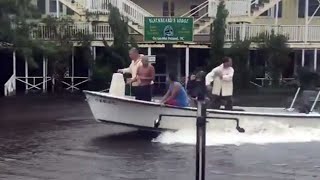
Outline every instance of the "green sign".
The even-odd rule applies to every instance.
[[[145,17],[144,28],[144,41],[163,42],[192,42],[193,40],[193,18],[179,17]]]

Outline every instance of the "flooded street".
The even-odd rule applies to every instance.
[[[141,180],[194,180],[195,164],[195,147],[191,145],[178,143],[171,144],[154,141],[145,135],[134,133],[122,135],[111,135],[118,129],[95,122],[88,106],[83,97],[74,95],[56,97],[52,96],[43,96],[35,97],[29,96],[4,98],[0,99],[0,179],[7,180],[116,180],[124,179]],[[320,142],[309,142],[300,143],[282,143],[261,145],[257,144],[227,145],[215,145],[207,147],[207,179],[228,180],[316,180],[320,179]],[[213,134],[207,138],[215,138]]]

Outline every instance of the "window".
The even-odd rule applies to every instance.
[[[275,8],[272,8],[266,11],[259,16],[270,16],[275,18],[276,16],[276,6],[273,7]],[[278,18],[281,18],[282,16],[282,7],[283,9],[282,1],[280,1],[279,4]]]
[[[317,0],[309,0],[308,16],[312,16],[315,13],[315,16],[320,16],[320,11],[319,9],[316,13],[315,12],[318,7],[320,4],[320,2]],[[298,9],[298,17],[300,18],[304,18],[305,16],[305,5],[306,1],[304,0],[299,0]]]
[[[198,5],[191,5],[190,7],[191,13],[193,17],[198,17],[199,15],[199,10]]]
[[[163,16],[169,16],[169,5],[168,1],[165,1],[163,4]],[[171,2],[171,6],[170,10],[171,8],[170,15],[173,16],[174,16],[174,8],[175,10],[174,2]]]
[[[52,14],[52,12],[56,12],[57,11],[56,4],[56,0],[50,0],[49,3],[49,10]],[[60,12],[63,12],[63,7],[62,3],[59,4],[60,8],[59,6]]]
[[[46,12],[45,3],[45,1],[41,0],[37,0],[37,6],[39,11],[43,14]]]
[[[284,1],[280,1],[279,4],[278,14],[278,18],[281,18],[282,16],[283,3],[282,2]],[[273,17],[276,17],[276,5],[274,8],[274,13]]]

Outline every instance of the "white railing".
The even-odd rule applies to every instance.
[[[113,40],[113,36],[110,25],[106,23],[100,23],[102,24],[97,24],[93,26],[92,27],[92,33],[95,40],[104,40],[102,39],[109,40]]]
[[[52,78],[50,77],[35,76],[33,77],[16,77],[15,80],[24,84],[26,88],[25,91],[28,92],[30,90],[42,90],[44,92],[46,91],[48,84],[49,80],[50,82]]]
[[[258,16],[263,13],[267,9],[272,7],[276,2],[277,1],[271,0],[269,1],[271,2],[267,2],[260,0],[225,0],[225,4],[226,8],[229,12],[229,16],[228,17],[232,18],[245,17],[243,18],[249,17],[253,15]],[[196,7],[192,9],[186,13],[181,16],[184,17],[189,17],[200,14],[201,15],[197,16],[195,22],[200,20],[200,19],[208,17],[213,18],[215,18],[217,12],[217,8],[220,1],[218,0],[207,0]],[[266,7],[262,6],[264,8],[256,8],[261,4],[265,4],[268,3]],[[252,10],[256,10],[260,12],[253,14],[250,14]]]
[[[72,92],[75,90],[79,90],[81,89],[77,86],[79,86],[89,81],[89,77],[83,77],[77,76],[79,77],[74,76],[76,77],[64,77],[64,80],[60,82],[63,82],[61,83],[67,86],[67,87],[64,89],[69,90]]]
[[[236,40],[238,34],[240,35],[240,39],[249,39],[257,36],[261,33],[271,33],[272,29],[275,33],[287,35],[289,42],[301,42],[305,41],[305,35],[306,30],[305,26],[301,25],[277,25],[255,24],[233,24],[227,25],[226,36],[226,41],[232,41]],[[80,32],[84,34],[90,34],[94,36],[94,40],[104,40],[102,39],[113,41],[113,35],[110,26],[106,23],[101,23],[93,25],[89,23],[76,23],[76,24],[67,29],[71,35],[75,35]],[[44,25],[40,24],[36,30],[32,32],[31,37],[46,40],[51,40],[56,38],[54,33],[49,28]],[[307,29],[308,30],[308,34],[306,42],[320,42],[320,25],[309,25]],[[200,33],[203,35],[207,35],[210,33]]]
[[[305,39],[304,35],[306,31],[306,30],[305,26],[301,25],[265,25],[251,24],[247,25],[243,24],[244,25],[229,25],[227,26],[227,30],[226,41],[232,41],[236,40],[237,36],[237,34],[239,34],[241,39],[249,39],[255,37],[257,37],[259,34],[264,33],[271,34],[272,30],[276,33],[281,34],[282,34],[288,37],[288,41],[291,42],[303,42]],[[320,25],[310,25],[308,28],[308,36],[306,42],[319,42],[320,40],[320,34],[318,33],[320,30]]]
[[[125,16],[130,20],[140,25],[140,26],[144,26],[144,18],[147,17],[152,17],[153,15],[144,9],[140,7],[140,6],[129,0],[121,0],[122,2],[121,6],[117,8],[119,8],[121,14]]]
[[[85,6],[88,11],[88,12],[98,14],[105,14],[109,13],[109,2],[110,4],[112,0],[86,0],[86,4]],[[112,4],[114,4],[113,2]]]
[[[206,1],[202,3],[201,4],[194,8],[182,15],[180,16],[183,17],[195,17],[194,22],[196,22],[202,19],[203,18],[208,16],[208,7],[209,1]]]
[[[109,13],[109,4],[110,4],[118,8],[121,14],[128,18],[130,20],[142,26],[144,25],[144,17],[149,17],[153,16],[153,15],[133,2],[129,0],[87,0],[85,8],[86,7],[88,11],[89,12],[97,14],[105,14]]]
[[[4,87],[4,96],[9,96],[14,94],[16,90],[16,77],[14,73],[5,84]]]
[[[76,23],[66,28],[62,28],[63,31],[67,31],[63,33],[68,33],[69,36],[77,38],[81,38],[81,35],[93,35],[95,41],[96,40],[104,40],[102,39],[109,40],[113,40],[113,35],[111,31],[110,25],[106,23],[102,23],[93,25],[91,23],[79,22],[81,23]],[[44,24],[39,24],[37,28],[31,32],[31,36],[33,39],[52,40],[56,39],[56,33],[54,29],[48,27]]]
[[[50,80],[53,86],[54,85],[56,81],[54,78],[50,77],[35,76],[31,77],[17,77],[13,75],[8,81],[5,85],[5,96],[7,96],[16,91],[16,81],[17,81],[24,84],[26,88],[25,91],[27,92],[31,90],[33,90],[47,92],[48,87]],[[75,90],[80,90],[79,86],[89,81],[89,77],[75,76],[74,77],[70,76],[66,77],[60,82],[66,86],[65,89],[73,92]]]

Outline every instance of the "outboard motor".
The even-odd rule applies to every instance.
[[[110,94],[116,96],[120,97],[124,97],[125,95],[125,83],[124,79],[123,74],[119,73],[114,73],[112,77],[112,79],[109,92]]]

